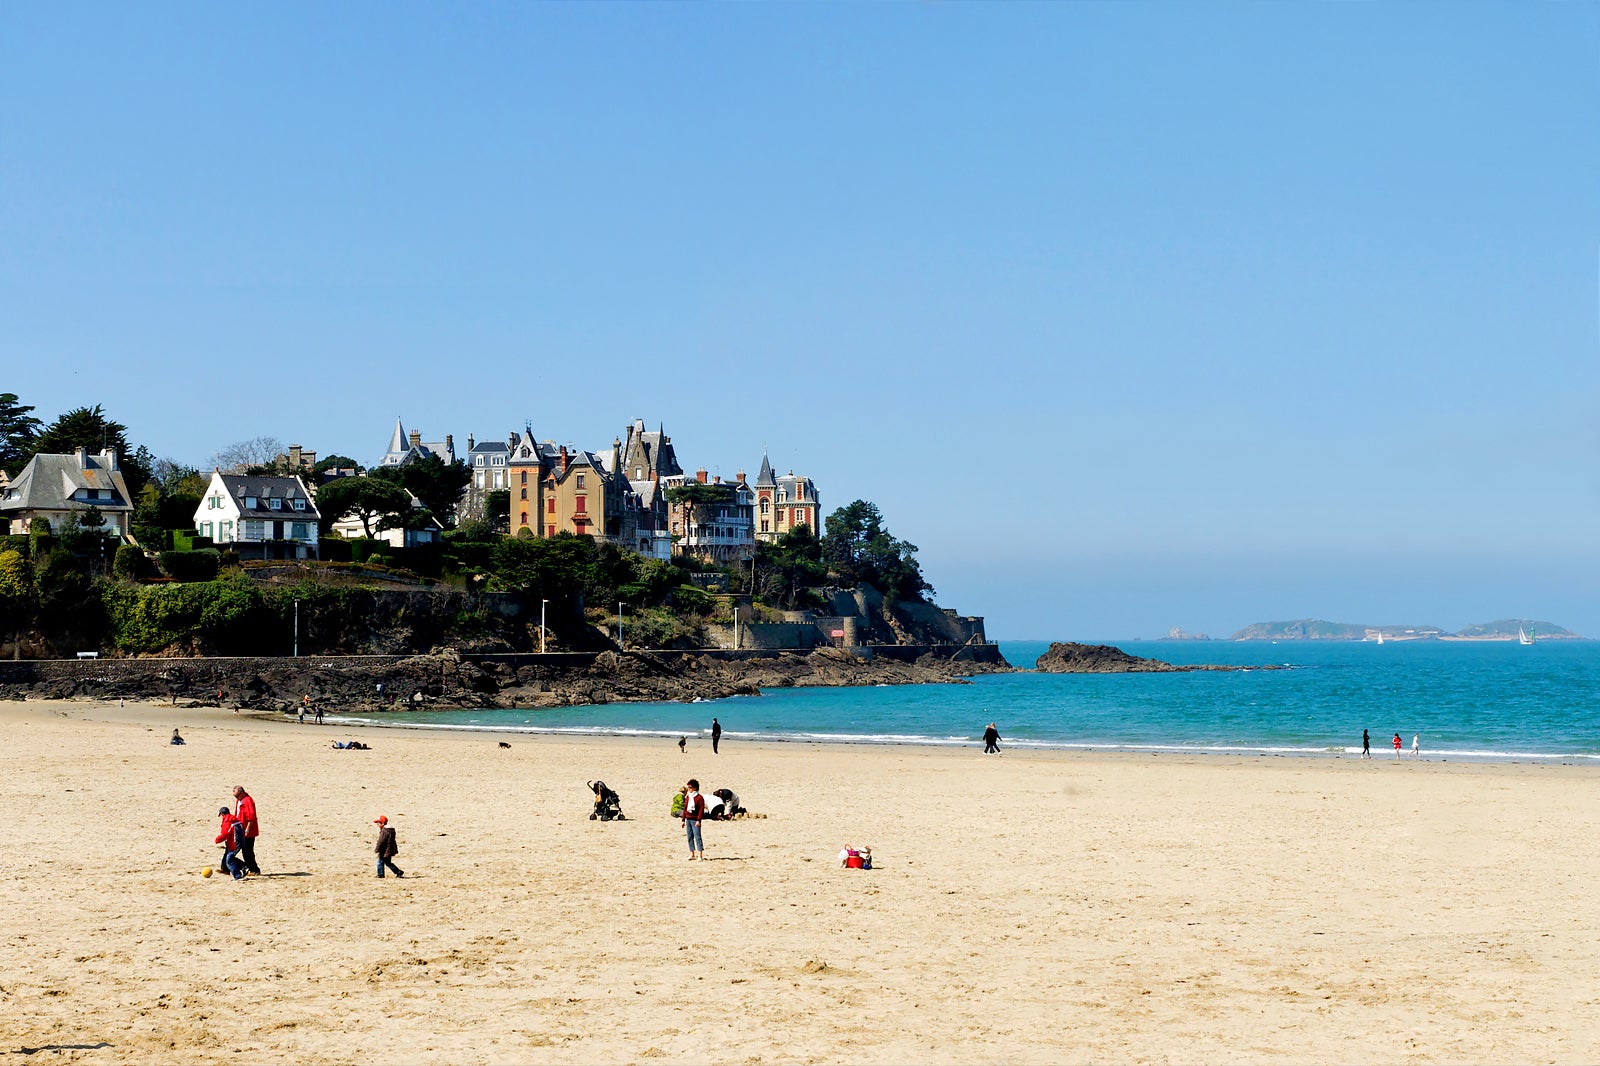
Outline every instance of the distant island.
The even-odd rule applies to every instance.
[[[1366,641],[1380,642],[1426,640],[1473,642],[1495,642],[1518,641],[1525,635],[1532,640],[1582,640],[1581,635],[1547,621],[1524,619],[1505,619],[1467,626],[1456,633],[1431,625],[1374,625],[1333,622],[1315,619],[1254,623],[1234,633],[1230,639],[1237,641],[1285,641],[1289,640]]]

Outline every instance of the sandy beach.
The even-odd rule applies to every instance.
[[[1600,1059],[1600,892],[1600,771],[1580,767],[1426,761],[1007,752],[863,746],[692,742],[687,756],[668,740],[469,735],[257,721],[220,711],[32,700],[0,704],[5,741],[0,806],[0,1050],[34,1062],[532,1063],[537,1062],[1589,1062]],[[691,863],[668,801],[686,778],[734,789],[764,819],[705,824],[708,862]],[[200,877],[217,860],[215,812],[239,783],[257,799],[261,878]],[[397,827],[404,880],[374,877],[375,817]],[[620,792],[627,822],[593,823],[586,780],[600,777]],[[845,843],[871,844],[878,869],[843,871],[834,856]],[[332,751],[330,741],[352,735],[374,750]]]

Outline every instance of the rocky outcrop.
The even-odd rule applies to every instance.
[[[1048,650],[1036,660],[1036,670],[1049,673],[1149,673],[1245,670],[1252,669],[1279,669],[1275,666],[1251,667],[1219,665],[1176,665],[1160,660],[1133,656],[1114,646],[1067,643],[1052,643]]]
[[[0,698],[157,699],[198,706],[213,705],[267,712],[292,712],[307,697],[329,711],[372,712],[394,708],[543,707],[633,701],[684,701],[759,694],[761,687],[830,686],[956,682],[971,674],[1010,669],[997,654],[976,660],[967,647],[930,651],[910,660],[825,648],[806,653],[590,652],[546,655],[443,652],[428,655],[398,656],[63,660],[0,662]]]

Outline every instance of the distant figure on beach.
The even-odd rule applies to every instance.
[[[678,744],[681,754],[686,754],[686,737],[680,737]]]
[[[717,718],[713,717],[710,734],[713,747],[713,753],[717,754],[720,737],[722,733],[722,729]]]
[[[1398,761],[1401,757],[1403,740],[1398,732],[1392,737],[1392,745]]]
[[[298,723],[303,725],[305,721],[305,717],[306,709],[303,703],[299,710],[298,717]]]
[[[1420,752],[1420,733],[1416,733],[1413,737],[1411,749],[1411,754],[1415,757],[1419,756]]]
[[[259,834],[259,827],[254,800],[242,786],[235,786],[233,792],[236,802],[234,817],[243,827],[243,838],[241,856],[244,868],[253,876],[261,873],[255,855],[255,841]]]
[[[403,873],[392,861],[393,857],[398,854],[398,849],[395,829],[388,826],[386,816],[381,815],[373,822],[380,827],[375,850],[377,857],[377,878],[385,878],[385,867],[393,871],[396,877],[404,877]]]
[[[685,786],[684,804],[679,816],[683,819],[690,855],[690,860],[703,859],[703,849],[702,822],[706,806],[704,798],[699,792],[699,784],[697,779],[690,779]]]
[[[316,724],[321,725],[323,724],[323,710],[320,701],[314,705],[314,713]]]
[[[224,849],[222,867],[235,879],[242,879],[245,875],[245,866],[238,854],[243,846],[242,828],[228,807],[224,806],[219,808],[218,814],[221,820],[218,834],[213,842],[222,845]]]
[[[676,818],[681,818],[686,799],[687,786],[680,786],[672,799],[670,809],[670,816]]]
[[[179,729],[175,728],[169,743],[172,745],[183,745],[187,742],[180,735]]]
[[[715,820],[730,820],[737,814],[742,813],[744,809],[740,804],[738,795],[730,789],[720,788],[709,792],[712,799],[708,806],[708,816]]]
[[[844,868],[872,870],[872,859],[870,846],[864,846],[857,848],[847,845],[839,854],[840,864]]]
[[[1370,758],[1370,735],[1368,730],[1364,729],[1362,740],[1362,758]]]
[[[999,753],[998,742],[1001,739],[994,722],[991,722],[983,733],[983,740],[985,745],[984,750],[984,754],[993,753]]]

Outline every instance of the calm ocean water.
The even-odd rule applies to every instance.
[[[1132,654],[1175,662],[1290,666],[1284,670],[1159,675],[1046,675],[1027,673],[978,677],[969,685],[777,689],[760,696],[699,703],[614,704],[544,710],[447,711],[384,715],[383,724],[492,730],[702,736],[716,714],[728,738],[973,745],[988,721],[996,721],[1005,746],[1305,754],[1358,753],[1362,728],[1371,730],[1375,756],[1392,756],[1391,737],[1401,732],[1407,752],[1419,732],[1424,756],[1489,759],[1538,758],[1600,761],[1600,641],[1549,641],[1526,647],[1513,643],[1259,643],[1143,641],[1119,645]],[[1002,642],[1002,650],[1012,664],[1030,667],[1047,643]]]

